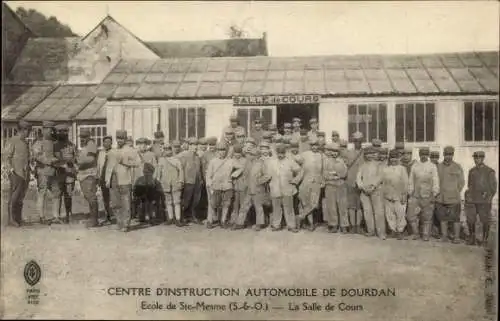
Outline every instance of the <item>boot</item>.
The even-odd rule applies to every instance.
[[[448,240],[448,222],[440,222],[441,234],[441,241],[443,242],[447,242]]]
[[[427,223],[423,223],[423,240],[425,241],[429,241],[429,236],[431,228],[431,223],[425,222]]]
[[[489,236],[490,224],[488,223],[483,223],[483,238],[482,243],[485,244],[487,243]]]
[[[455,244],[459,244],[460,242],[460,236],[461,224],[460,222],[456,222],[453,224],[453,228],[454,234],[452,243],[453,242]]]
[[[468,224],[469,232],[469,236],[467,244],[470,245],[475,245],[476,243],[475,226],[475,224]]]
[[[411,224],[410,222],[411,229],[412,235],[413,233],[412,239],[414,240],[418,240],[420,238],[418,224],[417,222],[412,222]]]

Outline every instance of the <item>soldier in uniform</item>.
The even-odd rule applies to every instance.
[[[388,156],[389,150],[388,152],[388,148],[383,148],[382,146],[379,150],[378,159],[381,165],[387,165]]]
[[[319,138],[317,137],[318,127],[318,122],[317,118],[312,118],[309,120],[310,128],[312,128],[308,131],[307,135],[309,140],[313,140]]]
[[[77,157],[78,173],[77,177],[79,181],[82,193],[89,205],[89,218],[86,225],[90,228],[98,226],[98,215],[97,186],[97,147],[95,143],[91,138],[89,129],[80,129],[80,136],[82,149],[78,153]]]
[[[205,152],[206,152],[208,147],[207,142],[207,138],[203,137],[198,140],[197,155],[201,158]]]
[[[162,131],[158,131],[154,133],[154,138],[151,150],[155,156],[157,162],[161,156],[162,156],[160,151],[163,150],[162,145],[164,145],[164,141],[165,137],[163,132]]]
[[[484,164],[485,155],[484,151],[475,151],[473,155],[475,166],[469,170],[468,177],[468,197],[465,201],[471,205],[471,210],[467,216],[467,221],[470,233],[469,245],[474,245],[476,240],[475,229],[476,217],[479,216],[483,229],[483,237],[482,242],[479,242],[480,245],[487,242],[490,228],[491,216],[491,208],[492,200],[497,190],[497,182],[495,170]]]
[[[356,184],[361,191],[360,197],[363,209],[367,230],[367,236],[374,236],[376,231],[377,236],[384,240],[386,239],[385,222],[385,217],[382,190],[382,170],[377,160],[378,150],[374,147],[366,147],[364,152],[365,162],[361,165],[357,174]]]
[[[249,137],[245,139],[245,142],[243,148],[243,154],[245,155],[249,154],[252,150],[256,150],[257,144],[254,138],[250,137]]]
[[[292,135],[295,139],[299,140],[301,135],[301,119],[297,117],[294,117],[292,121]],[[307,135],[307,129],[306,131],[306,137]]]
[[[402,155],[400,160],[400,164],[404,166],[407,170],[408,175],[410,175],[412,165],[414,164],[415,160],[412,159],[412,153],[413,153],[411,148],[404,148],[404,150],[402,150]]]
[[[239,121],[237,116],[233,114],[233,115],[230,116],[230,125],[224,128],[221,137],[221,142],[223,142],[225,138],[226,134],[226,131],[230,129],[233,133],[234,137],[235,136],[240,133],[244,135],[245,135],[245,131],[244,127],[240,126]]]
[[[181,142],[178,140],[174,140],[172,143],[172,152],[174,156],[178,155],[182,150],[181,149]]]
[[[264,132],[263,128],[262,119],[260,118],[258,118],[254,120],[254,125],[251,131],[249,136],[253,138],[255,140],[256,144],[260,144],[261,139]]]
[[[189,145],[189,149],[180,153],[177,156],[181,162],[184,174],[185,183],[182,198],[182,202],[184,214],[184,218],[197,224],[201,224],[201,220],[196,216],[196,211],[201,198],[202,180],[201,161],[196,152],[197,146],[197,140],[194,136],[188,139]]]
[[[437,238],[440,238],[440,224],[437,215],[436,207],[434,207],[433,219],[432,230],[432,235]],[[436,150],[431,150],[430,153],[430,161],[437,166],[439,163],[440,156],[440,152]]]
[[[55,138],[54,127],[54,123],[49,121],[44,121],[42,125],[43,127],[43,139],[36,141],[32,148],[34,157],[36,162],[36,168],[38,180],[38,188],[37,209],[40,216],[40,222],[43,224],[50,223],[45,214],[45,208],[48,195],[54,199],[52,207],[52,216],[57,222],[59,215],[59,202],[55,197],[60,195],[59,189],[61,185],[56,180],[56,170],[55,166],[59,166],[60,160],[55,155],[54,150]]]
[[[165,156],[160,158],[154,175],[155,179],[160,182],[164,196],[166,208],[167,218],[165,222],[166,225],[170,225],[175,222],[178,227],[184,226],[184,224],[181,220],[181,196],[184,183],[184,172],[180,160],[173,155],[173,152],[170,144],[165,144],[163,154]]]
[[[330,143],[325,146],[324,170],[325,190],[323,203],[325,204],[325,220],[328,224],[328,231],[334,233],[338,231],[339,226],[342,233],[347,232],[349,227],[349,220],[347,206],[347,192],[345,182],[347,175],[347,168],[343,160],[339,156],[339,145],[336,143]]]
[[[233,177],[233,194],[232,213],[229,221],[231,226],[235,225],[242,204],[248,191],[246,179],[250,170],[250,164],[247,158],[243,157],[243,148],[239,145],[235,145],[233,149],[233,156],[232,154],[233,161],[236,167],[241,168],[242,172],[238,177]]]
[[[303,178],[299,188],[299,197],[301,205],[301,212],[299,216],[299,224],[305,219],[307,218],[309,223],[309,230],[314,232],[315,226],[313,215],[314,211],[319,208],[320,203],[321,189],[323,185],[323,156],[319,151],[318,141],[315,140],[310,141],[311,150],[300,154],[299,164],[303,167]]]
[[[292,124],[288,122],[285,122],[283,126],[283,136],[286,137],[292,138],[293,134],[292,128]]]
[[[60,177],[61,183],[59,190],[61,193],[59,200],[60,204],[64,202],[65,212],[66,212],[65,223],[69,223],[69,219],[72,213],[72,198],[76,177],[76,169],[75,165],[76,157],[76,147],[69,139],[68,133],[69,129],[67,125],[59,124],[55,127],[57,134],[57,141],[54,148],[56,157],[60,158],[63,166],[57,169],[56,170],[56,175]]]
[[[430,154],[430,160],[433,164],[438,165],[439,163],[440,156],[440,152],[438,151],[431,151]]]
[[[428,241],[431,227],[434,210],[434,202],[435,198],[439,192],[440,187],[440,183],[436,166],[428,160],[430,152],[428,148],[424,147],[419,150],[420,161],[413,164],[409,178],[409,196],[407,214],[407,220],[412,232],[414,241],[419,238],[419,226],[421,221],[423,231],[422,235],[424,241]],[[419,213],[417,213],[417,206],[419,209]]]
[[[28,144],[26,140],[29,135],[31,129],[31,125],[24,121],[19,121],[17,128],[17,134],[11,138],[9,140],[5,150],[2,154],[5,158],[6,169],[8,170],[10,185],[10,192],[8,204],[9,218],[9,223],[17,227],[19,227],[22,223],[22,212],[24,199],[27,191],[30,174],[29,164],[30,160],[30,153]]]
[[[286,149],[282,146],[277,146],[277,157],[269,160],[265,164],[265,175],[270,177],[269,185],[273,211],[272,218],[272,231],[276,231],[280,230],[284,211],[285,220],[289,231],[296,233],[298,231],[296,227],[296,219],[293,210],[293,196],[298,192],[296,187],[302,179],[303,171],[301,167],[294,161],[286,157]]]
[[[246,137],[244,133],[242,132],[238,132],[235,137],[235,143],[241,146],[242,148],[245,142]]]
[[[112,136],[105,136],[103,139],[103,148],[98,152],[97,163],[97,175],[99,187],[100,187],[103,200],[106,217],[105,222],[110,223],[112,218],[112,213],[110,203],[110,190],[106,183],[106,173],[109,154],[112,148]]]
[[[276,124],[272,123],[268,125],[267,130],[268,131],[271,133],[271,137],[273,138],[279,134],[278,129]]]
[[[153,218],[153,203],[157,195],[153,178],[154,171],[157,164],[156,157],[154,153],[147,148],[150,144],[150,140],[144,137],[136,140],[137,151],[140,161],[140,165],[137,167],[132,169],[132,179],[134,200],[133,198],[134,209],[138,209],[138,218],[141,223],[145,222],[146,213],[148,215],[150,223],[154,224],[159,218],[159,213],[155,213],[157,217]]]
[[[442,238],[445,243],[448,238],[447,236],[448,222],[453,222],[453,243],[460,243],[459,239],[461,226],[460,220],[461,204],[461,192],[465,185],[464,173],[462,167],[457,163],[453,161],[454,149],[451,145],[444,148],[444,161],[437,166],[440,185],[440,192],[436,201],[438,217],[440,221]]]
[[[354,150],[345,150],[345,157],[348,170],[347,179],[347,190],[348,208],[350,223],[350,229],[352,233],[360,233],[361,231],[360,227],[362,220],[362,215],[360,196],[360,191],[356,184],[357,174],[361,165],[364,161],[363,149],[361,149],[363,136],[361,132],[356,132],[351,136],[354,143]]]
[[[127,137],[127,131],[123,130],[117,130],[116,133],[117,148],[111,150],[108,154],[108,160],[105,172],[105,179],[106,187],[110,188],[111,200],[113,207],[113,212],[116,216],[117,220],[117,229],[126,233],[129,229],[131,217],[132,172],[132,169],[141,166],[141,161],[137,152],[126,143]]]
[[[332,131],[331,135],[331,139],[333,143],[341,144],[339,143],[341,143],[340,136],[338,132],[338,131],[333,130],[335,131]]]
[[[215,148],[217,143],[217,139],[218,138],[214,137],[207,138],[208,147],[206,151],[201,158],[201,163],[203,180],[205,184],[205,188],[207,199],[207,218],[213,218],[213,209],[211,203],[211,194],[212,194],[210,189],[206,183],[207,176],[208,166],[211,160],[216,157],[216,150]]]

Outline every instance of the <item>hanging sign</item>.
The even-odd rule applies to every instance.
[[[304,104],[319,103],[321,95],[312,95],[302,94],[300,95],[270,95],[248,96],[233,96],[233,104],[236,106],[249,106],[256,105],[260,106],[267,105],[290,104]]]

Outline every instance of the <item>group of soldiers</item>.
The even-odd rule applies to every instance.
[[[443,160],[439,162],[440,154],[425,147],[418,148],[419,160],[412,160],[412,151],[399,142],[389,151],[377,138],[362,149],[363,135],[359,131],[352,134],[353,149],[334,130],[331,134],[331,142],[327,142],[325,133],[318,130],[318,119],[309,120],[310,130],[303,129],[299,118],[284,124],[280,135],[276,124],[269,124],[265,130],[261,119],[256,119],[248,136],[234,115],[220,137],[193,138],[167,143],[162,131],[154,132],[154,139],[139,138],[134,142],[125,130],[116,130],[116,148],[111,136],[103,137],[103,149],[98,149],[88,130],[80,130],[81,150],[68,140],[68,127],[47,122],[43,122],[43,137],[35,142],[30,150],[26,141],[31,125],[20,121],[18,134],[10,140],[6,152],[11,188],[9,207],[11,222],[18,227],[21,223],[22,205],[27,185],[30,158],[35,161],[38,192],[37,207],[42,224],[67,222],[72,209],[71,197],[76,179],[90,208],[88,227],[99,227],[97,189],[101,191],[106,215],[104,222],[110,222],[114,215],[119,231],[129,231],[131,219],[136,218],[141,222],[172,224],[183,226],[189,223],[205,224],[209,229],[219,225],[223,228],[242,229],[251,224],[256,231],[269,226],[273,232],[285,227],[293,233],[303,228],[313,231],[319,223],[326,223],[330,233],[360,233],[385,239],[389,233],[398,239],[407,238],[428,240],[432,232],[444,241],[459,242],[460,232],[461,193],[465,186],[464,170],[453,160],[454,148],[450,146],[443,148]],[[485,153],[477,150],[473,156],[475,165],[469,172],[465,202],[470,244],[476,244],[475,227],[477,215],[483,225],[483,241],[487,239],[491,218],[491,204],[497,189],[496,173],[484,163]],[[48,195],[53,197],[52,218],[45,214],[45,205]],[[61,207],[64,202],[67,217],[61,218]]]

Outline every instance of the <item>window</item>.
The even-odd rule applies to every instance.
[[[249,132],[252,128],[254,120],[258,118],[262,118],[264,123],[265,124],[269,124],[273,123],[273,109],[270,107],[253,107],[249,108],[241,107],[237,107],[237,115],[239,122],[240,126],[244,127],[248,136]]]
[[[348,120],[349,140],[352,141],[352,134],[358,131],[362,133],[365,142],[371,142],[372,139],[379,139],[385,143],[387,140],[387,106],[384,102],[380,104],[350,104],[348,107]]]
[[[94,139],[95,143],[96,143],[97,147],[102,147],[103,139],[107,134],[107,129],[106,124],[100,124],[96,125],[79,125],[77,131],[77,137],[79,137],[81,129],[88,129],[90,132],[91,138]],[[77,148],[80,148],[80,139],[77,139],[73,142],[76,144]]]
[[[465,102],[464,107],[464,137],[466,142],[497,141],[498,139],[498,126],[499,122],[498,101],[475,101],[473,102]]]
[[[2,146],[5,146],[5,143],[12,137],[17,134],[17,128],[15,127],[3,127],[2,130]]]
[[[17,134],[17,128],[15,127],[6,127],[2,128],[2,143],[4,147],[8,139],[12,137]],[[38,138],[42,138],[42,127],[40,126],[33,126],[29,136],[28,135],[27,140],[30,145],[31,146],[34,141]]]
[[[169,140],[178,140],[190,137],[195,137],[199,138],[205,136],[205,108],[200,107],[174,108],[169,108]]]
[[[435,104],[423,102],[421,103],[412,103],[396,104],[396,120],[395,124],[396,142],[433,142],[435,139]]]
[[[43,136],[43,127],[41,126],[33,126],[29,136],[28,136],[27,140],[30,145],[31,146],[37,139],[41,139]]]

